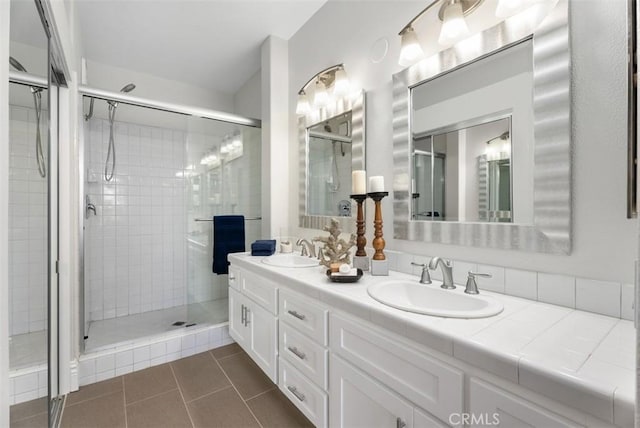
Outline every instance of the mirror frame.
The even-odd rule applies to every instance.
[[[532,24],[523,20],[517,28],[510,28],[505,21],[480,33],[480,51],[470,55],[453,46],[394,75],[393,80],[394,230],[395,239],[455,245],[558,254],[571,254],[572,183],[571,154],[572,139],[571,90],[571,66],[568,9],[568,0],[559,0],[539,25],[534,28]],[[529,39],[533,39],[534,181],[534,201],[533,224],[412,221],[410,211],[410,156],[412,141],[411,125],[412,119],[411,89],[418,85]]]
[[[352,215],[348,217],[312,215],[307,215],[307,182],[308,160],[308,128],[334,117],[351,111],[352,115],[351,121],[352,139],[352,170],[365,170],[365,93],[362,89],[357,95],[345,97],[334,105],[322,109],[316,114],[312,113],[298,117],[299,165],[299,227],[323,230],[323,226],[328,226],[332,218],[338,219],[343,232],[355,232],[355,210],[352,209]]]

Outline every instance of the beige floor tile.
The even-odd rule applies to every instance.
[[[13,427],[13,423],[20,420],[30,418],[44,413],[46,415],[48,411],[48,397],[43,397],[41,398],[22,403],[10,406],[10,421]]]
[[[126,402],[128,404],[166,392],[178,388],[171,369],[168,363],[158,366],[149,368],[136,372],[128,374],[124,377],[124,383]]]
[[[249,356],[244,353],[240,353],[223,359],[222,358],[219,362],[225,372],[240,394],[245,400],[276,387],[258,366],[251,360]]]
[[[227,345],[211,350],[210,353],[215,357],[213,358],[219,359],[223,358],[243,352],[244,352],[242,348],[236,343],[231,344]]]
[[[187,402],[226,387],[230,385],[228,380],[212,356],[209,352],[205,352],[190,357],[175,361],[171,363],[184,397]]]
[[[166,428],[192,427],[191,422],[179,390],[176,389],[126,406],[127,428],[133,428],[141,427],[156,428],[168,427]]]
[[[10,422],[10,428],[48,428],[48,413],[45,412],[38,415],[15,421]]]
[[[188,408],[196,428],[226,428],[233,427],[237,428],[260,427],[242,399],[232,387],[220,391],[206,396],[188,403]]]
[[[62,418],[61,425],[62,428],[117,428],[126,426],[123,391],[90,400],[87,400],[77,404],[65,407]]]
[[[313,427],[313,425],[288,399],[281,391],[276,389],[256,397],[246,402],[261,424],[265,428],[282,428],[289,427],[294,428]]]
[[[116,392],[122,391],[123,385],[121,377],[117,377],[89,385],[82,386],[78,391],[69,394],[66,401],[66,405],[72,405],[80,402],[115,393]]]

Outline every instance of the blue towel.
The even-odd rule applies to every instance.
[[[251,244],[251,256],[267,256],[271,255],[275,252],[276,244],[276,240],[257,240]]]
[[[228,253],[245,252],[245,239],[244,216],[240,215],[231,215],[227,216],[213,216],[214,237],[213,242],[213,272],[217,274],[228,274],[228,262],[227,257]]]

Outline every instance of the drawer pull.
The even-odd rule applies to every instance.
[[[245,322],[246,316],[246,311],[245,313],[246,308],[243,303],[241,306],[241,323],[246,326]]]
[[[402,428],[406,427],[406,423],[399,417],[398,416],[396,423],[396,428]]]
[[[250,323],[250,319],[249,315],[250,311],[248,307],[245,307],[245,323],[244,321],[245,328]]]
[[[287,388],[296,398],[302,402],[304,402],[306,397],[305,396],[305,395],[299,392],[295,386],[287,386]]]
[[[294,310],[288,310],[288,313],[294,317],[300,320],[305,320],[306,318],[307,317],[303,314],[301,314]]]
[[[288,347],[288,350],[299,358],[303,360],[306,358],[306,354],[298,350],[297,347]]]

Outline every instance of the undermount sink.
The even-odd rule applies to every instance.
[[[496,315],[504,310],[502,303],[488,296],[465,294],[459,286],[456,290],[444,290],[435,285],[424,285],[417,282],[402,280],[392,280],[368,286],[368,293],[371,297],[383,304],[399,309],[410,312],[442,317],[457,318],[482,318]]]
[[[317,259],[299,255],[291,253],[282,253],[274,255],[262,259],[262,263],[272,266],[280,267],[293,268],[301,268],[319,266],[319,263]]]

